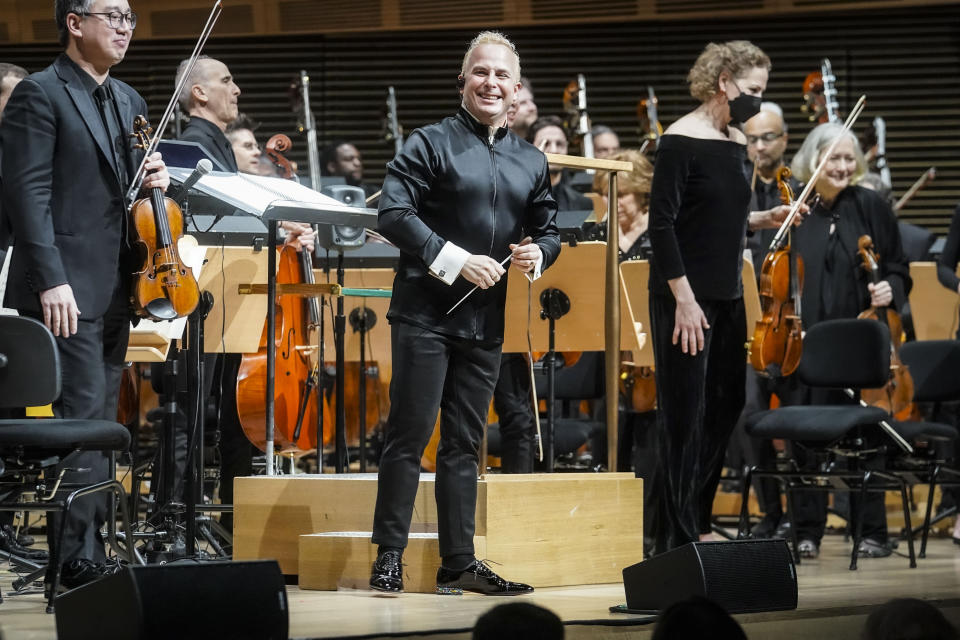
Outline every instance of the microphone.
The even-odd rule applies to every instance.
[[[180,186],[176,194],[171,198],[181,205],[185,201],[188,192],[201,178],[209,173],[213,168],[211,160],[203,157],[197,164],[194,170]]]

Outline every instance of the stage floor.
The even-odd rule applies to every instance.
[[[737,616],[751,640],[795,638],[858,638],[863,621],[873,608],[894,597],[918,597],[940,606],[955,625],[960,625],[960,549],[948,539],[930,540],[927,558],[918,561],[917,569],[909,569],[907,559],[898,555],[883,559],[862,559],[859,571],[848,571],[848,547],[839,536],[827,536],[819,560],[804,561],[799,568],[799,608],[795,611]],[[512,600],[470,595],[460,597],[417,594],[386,596],[367,591],[318,592],[301,590],[294,586],[289,588],[290,638],[383,637],[394,635],[429,635],[433,638],[470,638],[469,631],[478,616],[497,603]],[[652,631],[651,618],[608,613],[609,606],[625,602],[622,584],[542,589],[522,599],[552,609],[567,624],[567,638],[647,638]],[[50,640],[56,637],[54,616],[45,614],[42,592],[9,596],[14,574],[4,569],[0,574],[4,602],[0,606],[0,630],[5,640]],[[509,578],[509,567],[504,567],[502,573]],[[898,551],[905,554],[904,545]]]

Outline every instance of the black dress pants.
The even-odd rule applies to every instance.
[[[683,353],[679,345],[672,344],[676,305],[673,296],[650,295],[651,326],[656,367],[658,410],[657,414],[659,454],[655,480],[658,505],[653,515],[657,551],[662,552],[698,540],[700,534],[709,533],[713,499],[718,485],[728,441],[744,405],[745,353],[745,312],[742,298],[726,301],[698,301],[711,327],[704,331],[704,348],[694,356]]]
[[[391,407],[385,431],[385,442],[379,469],[378,490],[373,527],[373,544],[406,548],[419,477],[421,457],[434,428],[438,409],[442,412],[440,441],[437,456],[435,493],[438,513],[439,548],[441,556],[473,554],[479,449],[500,362],[501,344],[447,336],[394,319],[391,326],[393,373],[390,388]]]
[[[90,320],[79,318],[77,334],[67,337],[56,337],[61,369],[61,395],[52,405],[54,416],[60,418],[116,420],[118,388],[129,335],[129,317],[125,295],[119,289],[104,317]],[[107,494],[99,493],[80,498],[74,502],[64,524],[63,546],[59,551],[63,562],[81,558],[99,562],[105,560],[104,542],[99,532],[106,520]],[[64,484],[91,484],[108,479],[110,475],[109,458],[99,451],[80,451],[64,456],[56,471],[67,470],[63,477]],[[52,548],[56,544],[56,533],[62,515],[52,511],[48,516],[51,534],[48,541]],[[42,316],[33,310],[20,313],[43,321]],[[72,489],[60,490],[57,499],[64,499]]]
[[[531,382],[528,362],[521,353],[509,353],[502,355],[497,382],[494,390],[493,403],[498,416],[501,439],[501,471],[505,473],[532,473],[534,465],[534,443],[535,425],[532,407]]]

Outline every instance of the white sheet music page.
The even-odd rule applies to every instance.
[[[250,214],[261,216],[270,204],[277,200],[281,200],[342,207],[342,203],[294,181],[271,177],[220,172],[211,172],[199,180],[193,188],[224,201]],[[169,168],[170,176],[182,183],[191,173],[190,169]]]

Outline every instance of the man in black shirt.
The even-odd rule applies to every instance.
[[[517,269],[535,277],[556,259],[560,248],[545,156],[506,129],[506,113],[520,87],[519,59],[512,43],[499,33],[483,32],[474,39],[463,61],[460,83],[462,104],[456,115],[413,132],[396,158],[388,164],[379,211],[379,231],[401,250],[388,318],[391,322],[394,376],[391,385],[391,405],[381,462],[372,541],[379,546],[369,585],[375,590],[393,592],[403,590],[401,556],[407,540],[419,478],[420,459],[441,409],[441,438],[437,455],[436,494],[441,567],[437,576],[437,593],[454,594],[465,590],[507,595],[533,591],[530,586],[503,580],[473,555],[479,447],[500,360],[506,294],[504,265],[509,258]],[[475,286],[480,287],[453,309]]]
[[[238,98],[241,93],[225,63],[202,55],[196,62],[179,98],[180,108],[190,116],[190,121],[179,139],[200,143],[226,171],[236,172],[238,168],[231,143],[225,135],[226,127],[238,117]],[[188,60],[184,60],[179,65],[176,77],[177,85],[188,67]]]

